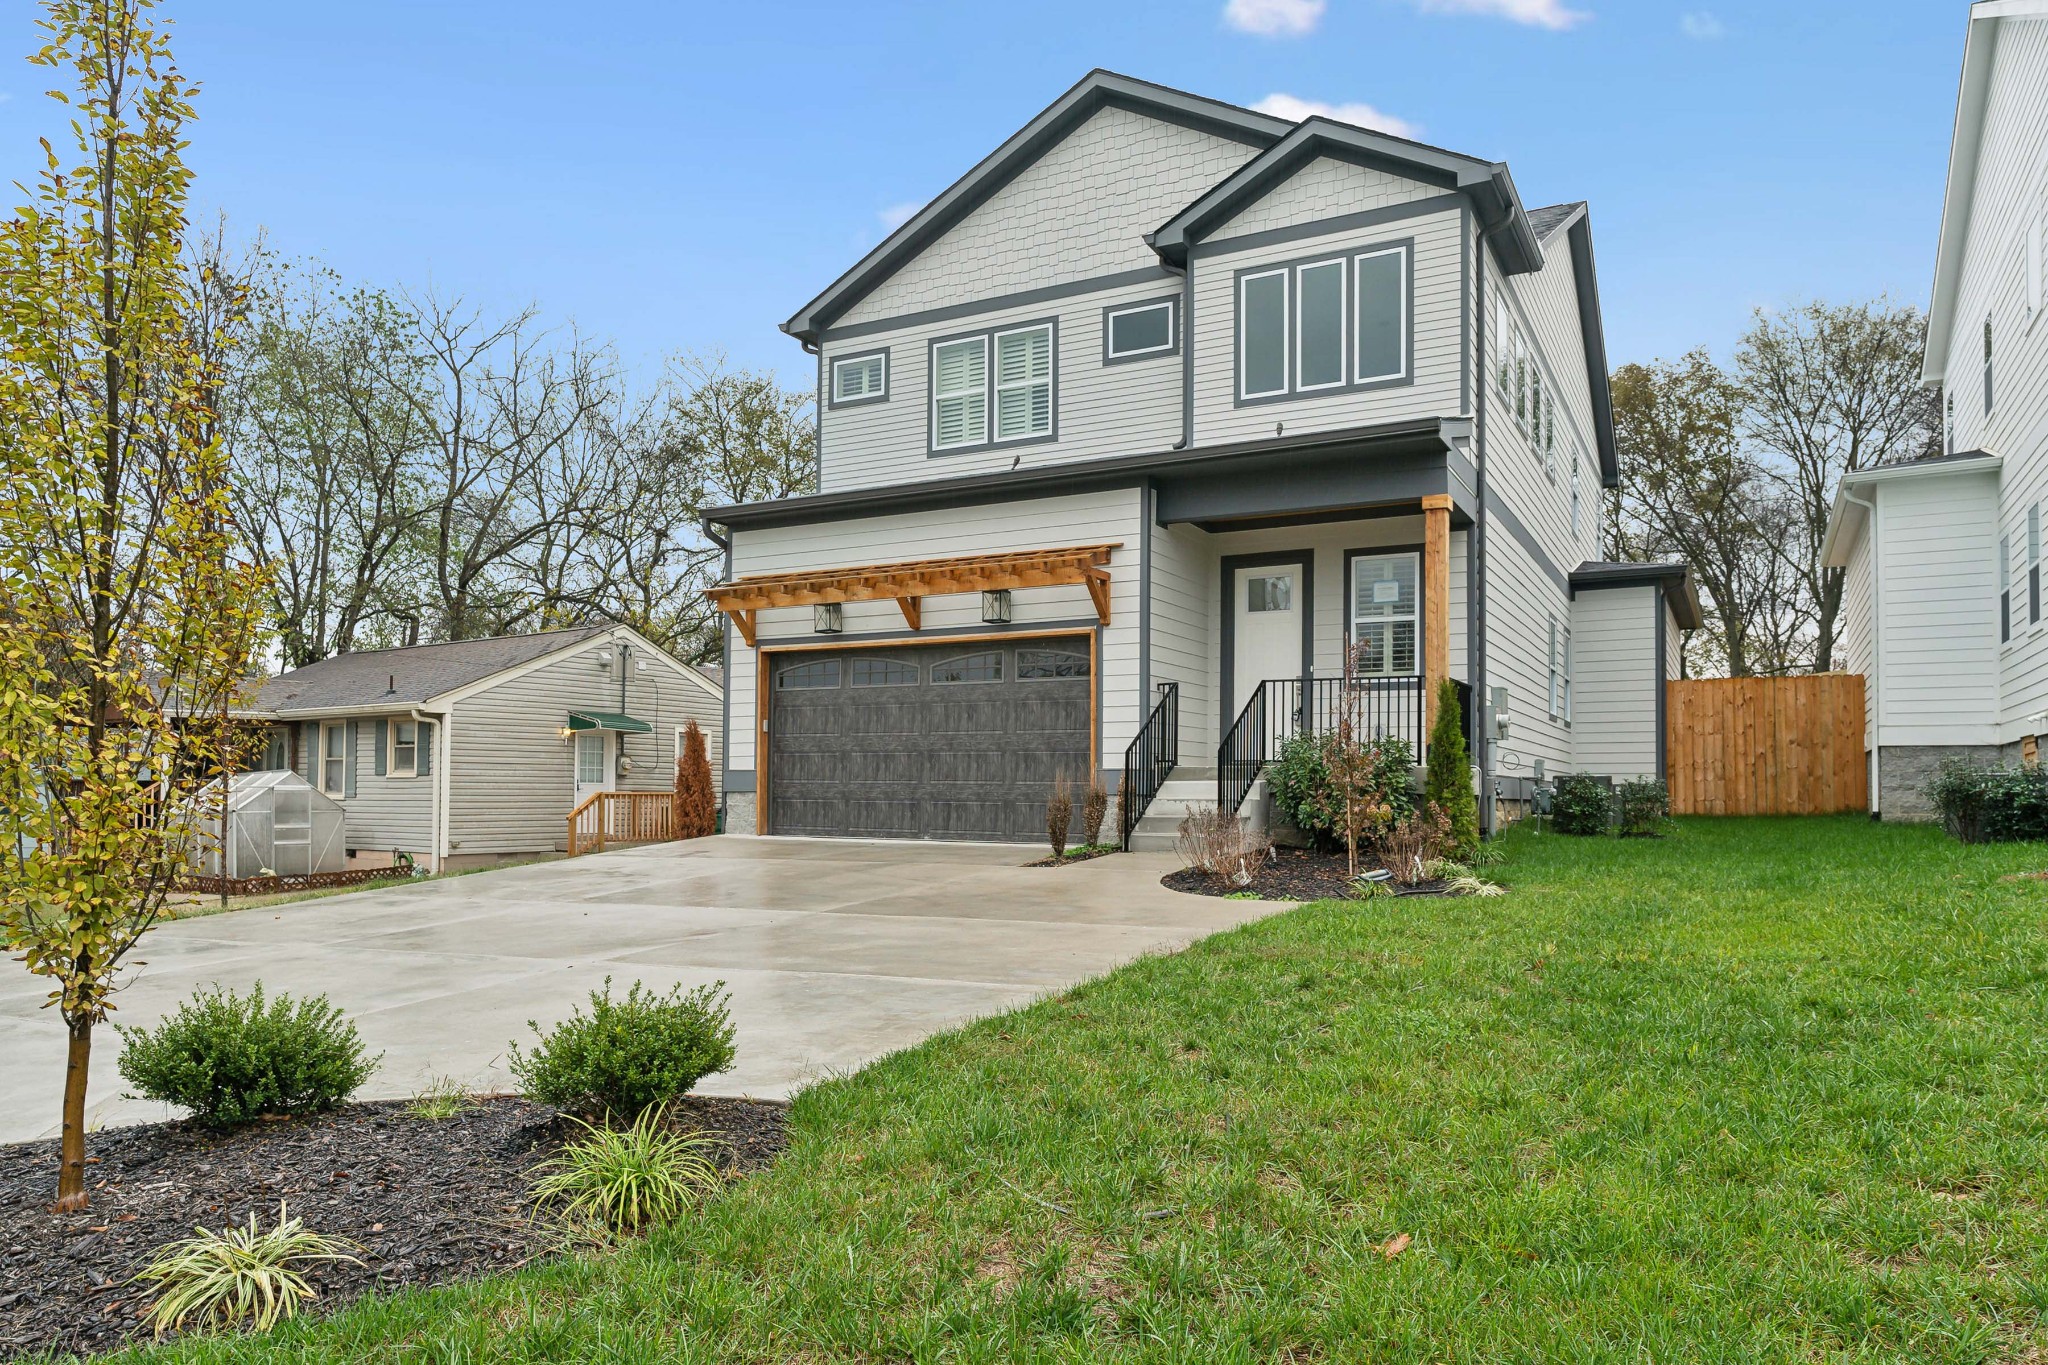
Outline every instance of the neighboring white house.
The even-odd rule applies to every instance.
[[[1672,630],[1697,624],[1697,604],[1681,567],[1601,566],[1598,505],[1617,468],[1589,216],[1582,202],[1525,210],[1506,166],[1321,118],[1294,122],[1100,71],[1087,76],[782,325],[818,359],[819,493],[709,512],[728,559],[712,598],[727,615],[730,827],[771,833],[1005,840],[1042,834],[1045,795],[1056,775],[1128,782],[1140,810],[1171,768],[1237,806],[1284,735],[1356,698],[1373,726],[1421,747],[1436,680],[1460,681],[1488,798],[1546,772],[1588,768],[1622,778],[1661,771],[1661,705]],[[1343,659],[1355,644],[1362,674],[1347,691]]]
[[[1922,818],[1930,812],[1921,789],[1943,759],[1956,754],[1985,762],[2033,755],[2033,736],[2048,733],[2048,636],[2041,598],[2041,522],[2048,493],[2048,302],[2043,280],[2048,243],[2048,0],[1985,0],[1971,7],[1934,280],[1923,380],[1945,393],[1945,455],[1847,475],[1837,496],[1822,559],[1845,572],[1842,635],[1847,669],[1865,674],[1871,809],[1888,818]]]
[[[562,848],[569,811],[595,791],[667,790],[673,786],[680,732],[691,719],[705,731],[715,783],[722,766],[724,690],[714,675],[680,662],[628,627],[597,625],[542,633],[341,654],[274,677],[263,685],[249,712],[276,725],[262,767],[294,770],[344,807],[349,865],[379,865],[402,853],[429,869],[457,868]]]

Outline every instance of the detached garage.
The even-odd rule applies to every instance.
[[[1030,842],[1043,838],[1046,796],[1059,773],[1081,788],[1094,765],[1095,638],[1094,634],[959,639],[926,645],[763,649],[766,834],[1010,842]]]

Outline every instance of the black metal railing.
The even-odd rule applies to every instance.
[[[1269,679],[1257,687],[1218,749],[1218,802],[1221,809],[1236,811],[1249,793],[1266,765],[1278,758],[1282,745],[1296,734],[1333,732],[1348,716],[1364,739],[1398,738],[1406,742],[1416,763],[1423,762],[1426,738],[1426,686],[1420,675],[1394,677]],[[1469,687],[1460,682],[1460,716],[1469,741]]]
[[[1168,682],[1157,685],[1160,697],[1148,719],[1126,751],[1119,792],[1119,824],[1120,846],[1128,852],[1133,830],[1178,762],[1179,722],[1178,711],[1179,683]]]

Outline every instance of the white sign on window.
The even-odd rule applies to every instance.
[[[1380,581],[1373,583],[1372,600],[1375,605],[1398,603],[1400,595],[1400,583],[1392,581]]]

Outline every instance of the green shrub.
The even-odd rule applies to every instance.
[[[1430,732],[1423,792],[1425,802],[1434,805],[1445,814],[1451,830],[1445,849],[1452,858],[1470,858],[1479,846],[1478,814],[1467,747],[1463,732],[1460,695],[1457,683],[1447,678],[1439,684],[1436,716]]]
[[[537,1203],[557,1207],[572,1222],[628,1233],[672,1222],[700,1192],[715,1187],[720,1177],[710,1154],[716,1146],[709,1134],[679,1134],[668,1129],[665,1110],[656,1107],[645,1110],[631,1126],[614,1130],[583,1123],[584,1134],[541,1165],[533,1193]]]
[[[316,1295],[304,1272],[323,1262],[354,1261],[355,1243],[310,1232],[280,1204],[278,1225],[261,1231],[253,1211],[247,1225],[218,1232],[200,1228],[190,1237],[161,1247],[137,1279],[155,1283],[157,1296],[146,1312],[158,1335],[173,1329],[231,1329],[245,1324],[262,1331],[295,1314],[300,1304]]]
[[[1669,799],[1666,784],[1660,779],[1644,777],[1621,784],[1617,790],[1615,803],[1619,835],[1623,837],[1652,837],[1660,835],[1669,813]]]
[[[528,1097],[568,1113],[590,1116],[635,1116],[687,1093],[704,1076],[728,1069],[735,1058],[734,1030],[722,981],[684,993],[680,985],[659,996],[636,981],[623,1000],[613,1000],[608,976],[601,991],[590,993],[590,1015],[578,1008],[550,1034],[528,1021],[540,1041],[530,1054],[511,1046],[509,1066]]]
[[[1344,797],[1331,776],[1337,736],[1334,732],[1293,734],[1283,741],[1278,758],[1266,768],[1266,776],[1275,809],[1325,851],[1341,846],[1344,828]],[[1391,822],[1399,822],[1412,814],[1417,804],[1411,786],[1412,750],[1404,740],[1389,738],[1381,742],[1371,780],[1380,801],[1389,808]]]
[[[1556,780],[1552,810],[1554,827],[1558,832],[1573,835],[1603,835],[1609,830],[1612,813],[1612,793],[1607,782],[1590,773],[1560,774]]]
[[[1945,760],[1923,792],[1951,835],[1968,844],[2048,839],[2048,772],[2036,765],[2006,766],[1980,766],[1958,756]]]
[[[248,1122],[266,1114],[299,1114],[330,1109],[347,1100],[374,1072],[379,1058],[367,1056],[357,1030],[323,995],[296,1001],[283,993],[268,1001],[259,982],[246,998],[225,990],[201,991],[153,1029],[118,1028],[123,1047],[118,1070],[139,1096],[188,1108],[199,1122],[215,1128]]]

